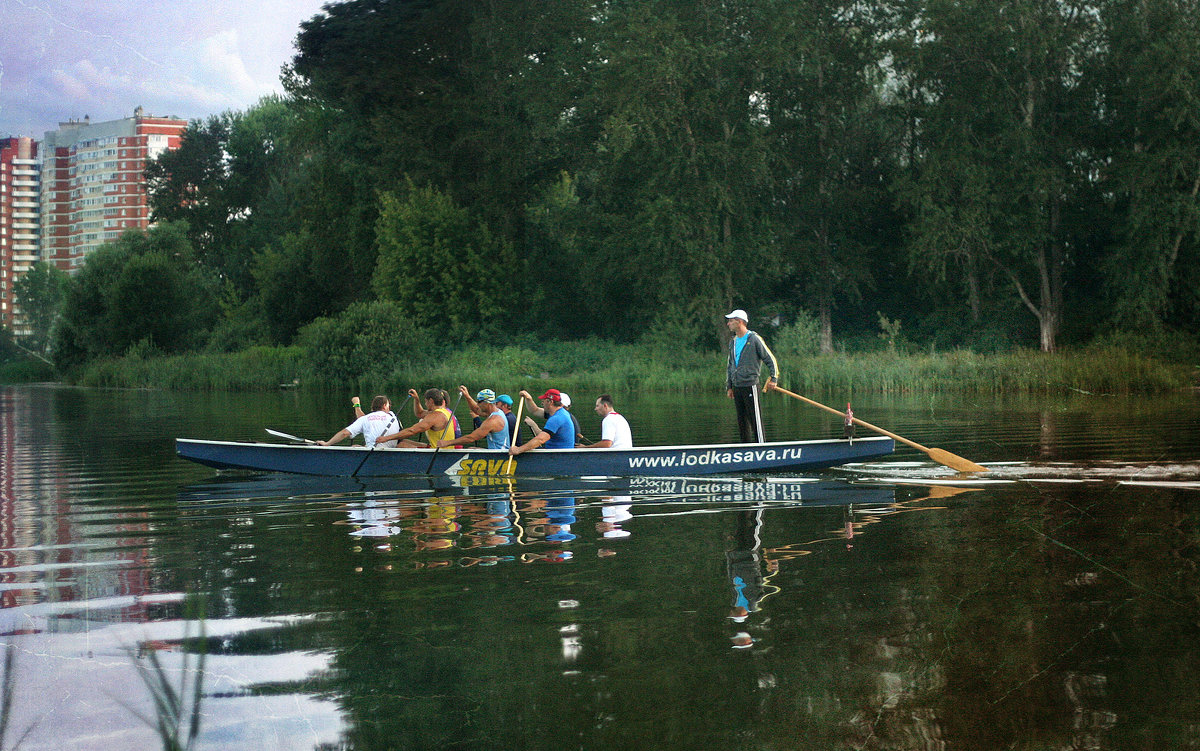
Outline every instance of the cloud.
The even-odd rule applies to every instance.
[[[34,0],[11,0],[0,39],[0,135],[40,135],[59,121],[90,115],[93,122],[129,116],[139,104],[152,114],[201,119],[228,109],[244,110],[266,95],[281,91],[279,72],[293,54],[292,43],[300,23],[319,11],[323,0],[171,0],[128,0],[92,3],[45,4]]]
[[[120,69],[88,59],[80,59],[70,66],[35,75],[33,83],[39,98],[49,102],[70,103],[67,112],[58,104],[56,118],[91,116],[93,121],[126,117],[139,105],[155,115],[171,115],[192,119],[231,109],[243,109],[278,88],[277,82],[253,80],[239,49],[239,32],[228,28],[209,37],[179,46],[159,67],[123,61]]]

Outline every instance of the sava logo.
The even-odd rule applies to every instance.
[[[510,459],[504,458],[473,458],[469,453],[449,466],[445,471],[445,475],[475,476],[511,474],[515,471],[517,460],[512,458],[510,467]]]

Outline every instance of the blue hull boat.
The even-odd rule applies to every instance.
[[[536,449],[509,460],[507,452],[487,449],[369,448],[362,446],[329,446],[176,439],[177,454],[182,458],[215,468],[318,475],[370,477],[404,475],[519,476],[582,477],[593,476],[626,477],[665,477],[805,471],[880,458],[894,452],[894,441],[887,437],[871,437],[853,440],[822,440],[749,444],[721,444],[690,446],[651,446],[628,449]]]

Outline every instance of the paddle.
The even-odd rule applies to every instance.
[[[978,472],[989,471],[987,468],[943,449],[926,447],[888,431],[856,418],[851,418],[854,423],[868,429],[882,434],[927,454],[933,461],[961,472]],[[836,415],[845,417],[845,413],[789,391],[776,385],[774,390]]]
[[[431,458],[425,474],[430,474],[437,455],[441,448],[440,439]],[[448,420],[447,427],[452,426],[453,416],[457,409],[462,398],[462,392],[461,390],[454,406],[451,411],[451,416]],[[445,429],[443,427],[443,435]]]
[[[315,444],[316,442],[312,440],[303,438],[280,432],[266,427],[265,431],[274,436],[301,443],[310,444]]]
[[[517,429],[518,437],[521,427],[521,417],[525,400],[524,398],[519,397],[519,403],[516,418]],[[512,464],[514,457],[511,452],[503,474],[507,475],[511,473]],[[516,437],[510,437],[510,448],[516,445]],[[515,502],[514,507],[515,510]]]

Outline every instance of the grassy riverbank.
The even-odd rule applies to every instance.
[[[438,357],[402,359],[369,374],[316,372],[306,349],[299,347],[261,347],[234,354],[205,354],[164,357],[129,357],[92,363],[74,381],[85,386],[177,390],[268,390],[294,386],[394,392],[435,384],[448,388],[463,382],[477,389],[489,384],[505,390],[554,386],[577,391],[713,392],[723,389],[724,355],[718,352],[682,352],[666,354],[643,347],[592,341],[521,347],[470,346]],[[1032,351],[992,354],[958,351],[936,354],[899,354],[885,352],[807,356],[779,354],[783,371],[782,386],[802,392],[873,393],[1157,393],[1193,387],[1197,366],[1144,355],[1114,345],[1048,354]]]
[[[12,384],[51,381],[55,380],[55,374],[53,368],[47,364],[37,360],[29,359],[27,360],[16,360],[0,364],[0,384]]]

